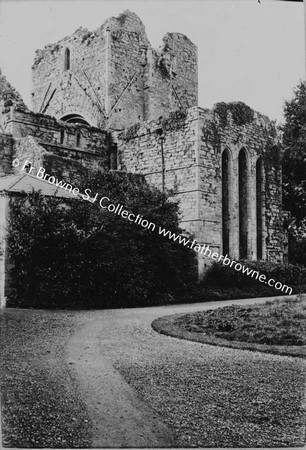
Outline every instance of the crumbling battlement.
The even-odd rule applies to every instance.
[[[166,115],[173,110],[191,107],[197,105],[197,50],[195,45],[185,36],[180,33],[168,33],[164,36],[162,46],[157,50],[153,49],[148,40],[144,26],[137,15],[127,10],[117,17],[110,18],[99,28],[93,32],[80,28],[72,35],[37,52],[33,67],[33,108],[35,112],[47,113],[59,119],[71,120],[75,117],[80,117],[92,125],[108,129],[123,129],[140,120],[149,120],[156,119],[161,115]]]
[[[58,121],[53,117],[32,113],[16,107],[12,107],[9,115],[6,115],[5,130],[6,134],[1,134],[0,165],[1,175],[6,175],[12,173],[12,161],[14,157],[22,158],[22,154],[28,155],[32,145],[34,155],[36,152],[36,148],[44,149],[51,155],[58,158],[68,158],[79,161],[92,168],[96,167],[102,170],[109,170],[111,167],[111,160],[114,149],[111,144],[110,134],[105,131],[89,126]],[[67,159],[62,159],[63,168],[67,165]],[[115,168],[116,164],[113,162]]]
[[[52,117],[25,111],[17,108],[11,108],[10,115],[7,119],[5,126],[6,132],[13,135],[16,138],[21,138],[30,135],[36,138],[40,143],[63,148],[74,149],[80,152],[85,152],[92,153],[98,156],[104,153],[108,146],[109,135],[106,131],[85,125],[70,123],[59,121]]]
[[[22,109],[28,111],[28,109],[18,91],[9,83],[4,75],[3,76],[0,68],[0,132],[4,132],[5,125],[6,119],[7,121],[6,115],[9,114],[11,106],[17,106]]]
[[[0,133],[0,176],[8,175],[12,173],[13,172],[12,163],[12,156],[13,152],[14,140],[13,136],[8,134]]]

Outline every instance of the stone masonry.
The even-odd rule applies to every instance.
[[[262,258],[282,263],[282,239],[283,235],[281,213],[281,165],[277,146],[279,142],[274,124],[266,117],[254,112],[252,120],[248,123],[239,125],[235,124],[231,112],[226,112],[226,124],[222,123],[217,104],[214,110],[207,110],[197,107],[171,114],[165,119],[157,122],[143,123],[117,134],[118,156],[118,169],[143,173],[151,183],[161,188],[163,183],[167,189],[173,189],[180,201],[181,219],[181,226],[193,234],[200,244],[209,244],[210,248],[220,254],[228,254],[234,259],[242,258],[239,251],[239,200],[238,159],[240,152],[244,149],[247,155],[246,198],[246,218],[247,248],[246,259],[257,259],[258,220],[262,223],[261,236]],[[222,210],[225,206],[222,201],[222,154],[225,150],[229,155],[228,174],[229,204],[229,248],[226,250],[222,241]],[[263,204],[258,218],[256,208],[256,164],[260,157],[263,162],[264,174],[260,189]],[[199,262],[200,274],[211,261],[207,258],[202,258]]]
[[[153,49],[148,40],[144,26],[136,14],[126,10],[118,18],[111,17],[99,28],[93,32],[80,28],[72,35],[37,52],[33,67],[33,108],[35,112],[46,113],[60,119],[79,115],[91,125],[109,129],[121,130],[139,121],[157,119],[172,110],[197,106],[197,48],[186,36],[179,33],[169,33],[164,36],[162,46],[157,50]]]
[[[15,174],[12,165],[13,158],[28,159],[47,168],[51,172],[68,180],[76,186],[83,176],[90,176],[90,170],[117,170],[144,174],[149,182],[162,189],[171,189],[174,198],[179,199],[181,228],[192,233],[199,244],[208,244],[212,251],[228,255],[234,259],[263,259],[281,263],[283,259],[283,234],[281,202],[281,139],[274,123],[242,102],[218,103],[210,110],[198,107],[197,47],[181,33],[166,33],[158,50],[151,47],[144,26],[137,15],[127,10],[116,18],[110,18],[99,28],[93,32],[80,28],[71,36],[37,51],[33,67],[33,113],[27,109],[18,93],[0,76],[0,103],[1,115],[0,146],[0,177]],[[199,262],[199,275],[203,274],[212,260],[201,255]]]

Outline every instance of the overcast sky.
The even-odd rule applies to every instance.
[[[0,66],[3,73],[23,97],[26,103],[30,106],[31,81],[31,67],[36,49],[41,48],[72,33],[80,26],[93,30],[98,27],[109,17],[118,15],[125,9],[129,9],[137,13],[145,25],[150,42],[155,48],[159,47],[163,34],[175,31],[186,34],[198,47],[199,69],[199,107],[210,108],[215,103],[221,101],[242,101],[271,118],[281,121],[284,100],[292,97],[292,89],[301,80],[305,80],[305,45],[304,12],[303,4],[294,2],[255,0],[217,0],[212,1],[202,0],[122,1],[90,0],[68,1],[60,0],[46,1],[42,0],[30,1],[22,0],[10,1],[0,0]]]

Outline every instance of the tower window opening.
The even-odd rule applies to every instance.
[[[64,66],[64,70],[69,70],[70,68],[70,52],[69,48],[66,48],[65,51]]]
[[[60,133],[60,144],[63,144],[64,142],[65,134],[64,130],[61,130]]]
[[[117,170],[117,144],[113,144],[111,147],[110,152],[110,169],[113,170]]]
[[[76,146],[79,147],[80,147],[81,137],[80,132],[77,132],[76,137]]]

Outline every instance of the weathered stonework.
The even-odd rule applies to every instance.
[[[110,141],[110,135],[105,131],[84,125],[62,122],[51,117],[32,113],[13,107],[6,118],[5,127],[6,134],[0,134],[0,174],[5,175],[16,173],[21,167],[13,169],[12,162],[15,157],[22,161],[28,159],[38,167],[42,166],[50,170],[57,171],[57,175],[63,174],[72,179],[79,179],[78,174],[81,168],[107,170],[111,169],[111,155],[112,147]],[[50,166],[52,160],[53,167]]]
[[[35,112],[46,113],[60,119],[69,119],[73,116],[79,115],[90,124],[108,129],[123,129],[132,125],[139,120],[152,120],[179,108],[186,108],[197,105],[197,48],[186,36],[179,33],[169,33],[164,36],[162,48],[156,50],[151,47],[146,34],[144,26],[136,14],[126,11],[116,18],[110,18],[99,28],[93,32],[80,28],[71,36],[64,39],[37,52],[33,67],[33,108]]]
[[[24,103],[21,96],[17,90],[7,81],[5,76],[3,76],[0,69],[0,133],[4,133],[5,124],[7,120],[7,116],[9,115],[11,107],[16,106],[28,112],[28,109]]]
[[[6,282],[9,275],[8,264],[7,246],[6,231],[6,227],[8,215],[8,197],[0,195],[0,308],[5,307],[7,291],[6,293]]]
[[[262,201],[262,258],[282,262],[281,177],[279,142],[274,124],[266,117],[254,112],[254,118],[248,123],[239,125],[235,124],[231,112],[228,113],[228,124],[222,124],[216,109],[210,110],[194,107],[185,114],[181,111],[158,122],[142,123],[116,135],[119,169],[134,172],[144,173],[150,182],[161,188],[163,184],[168,189],[172,189],[180,200],[181,222],[182,227],[193,233],[200,244],[208,244],[213,251],[229,255],[235,259],[241,258],[239,251],[239,203],[238,180],[238,158],[240,150],[245,149],[247,157],[247,175],[246,184],[247,206],[247,259],[257,259],[256,196],[256,162],[261,156],[264,169],[264,177],[261,188]],[[222,153],[226,149],[229,153],[229,206],[230,226],[229,249],[225,252],[222,242],[222,202],[221,181],[222,169],[221,165]],[[200,272],[212,261],[206,258],[201,260],[199,268]]]
[[[199,244],[207,244],[212,252],[227,254],[233,259],[263,259],[282,263],[284,239],[281,204],[281,140],[274,123],[264,116],[240,102],[216,104],[210,111],[197,106],[197,48],[187,37],[179,33],[167,33],[160,48],[156,50],[151,47],[141,20],[133,13],[126,11],[116,18],[112,17],[93,33],[81,27],[72,35],[37,52],[33,67],[33,112],[28,111],[19,95],[0,74],[0,177],[19,173],[20,169],[12,166],[13,159],[28,160],[36,167],[41,167],[76,186],[90,175],[90,171],[115,169],[144,175],[150,183],[162,189],[172,190],[173,197],[179,199],[181,227],[192,233]],[[203,274],[212,260],[199,254],[199,275]],[[0,207],[4,212],[6,200],[2,200]],[[6,263],[0,257],[0,271]]]

